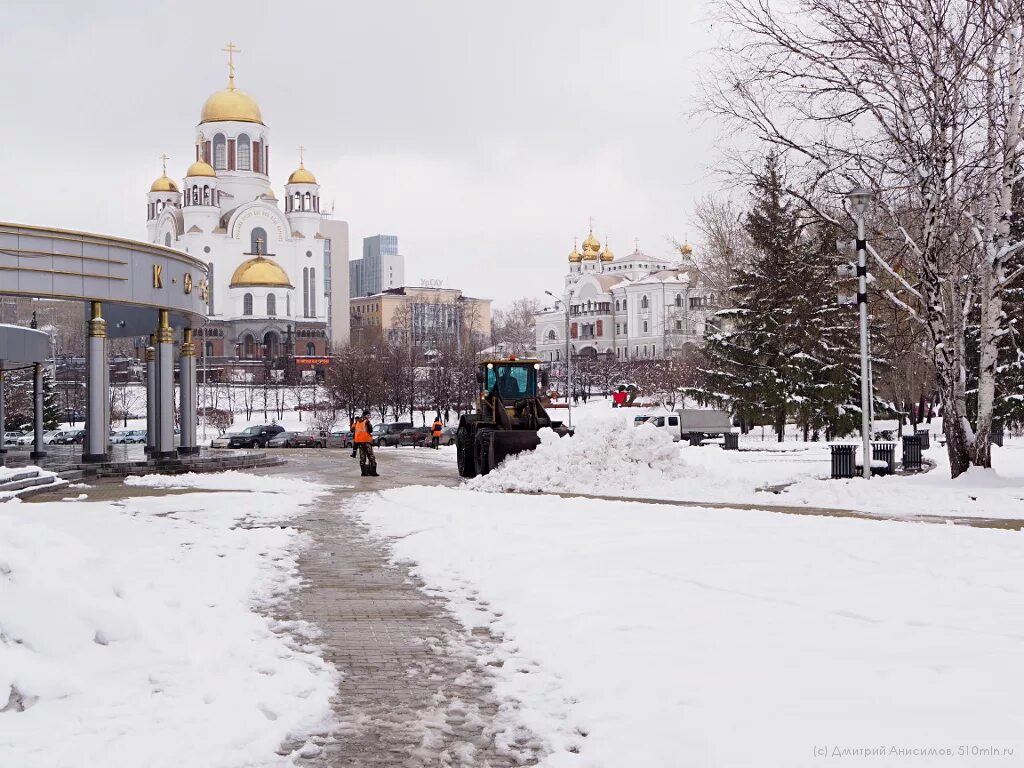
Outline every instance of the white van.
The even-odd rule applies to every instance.
[[[674,441],[679,441],[681,438],[680,420],[679,415],[675,412],[666,412],[664,413],[658,413],[641,415],[634,417],[634,426],[638,426],[642,424],[649,424],[658,428],[667,429],[671,434]]]
[[[691,433],[706,437],[720,436],[733,431],[730,414],[725,411],[713,409],[696,409],[692,408],[641,415],[634,418],[634,426],[646,423],[669,431],[675,442],[688,437]]]

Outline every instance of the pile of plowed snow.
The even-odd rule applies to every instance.
[[[472,479],[465,484],[471,489],[492,492],[511,490],[533,492],[546,491],[591,493],[617,495],[628,493],[650,491],[671,481],[694,474],[694,470],[684,464],[677,444],[665,430],[646,425],[635,427],[616,422],[582,424],[574,436],[561,438],[551,429],[540,429],[541,445],[535,450],[509,457],[488,475]]]

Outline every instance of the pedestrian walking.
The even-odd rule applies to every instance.
[[[435,417],[431,429],[432,442],[431,447],[435,449],[439,448],[439,442],[442,435],[443,425],[439,412]]]
[[[352,447],[351,458],[355,458],[357,454],[357,446],[354,439],[355,433],[355,425],[356,419],[352,419],[350,422],[350,432],[352,436]]]
[[[353,438],[359,454],[359,463],[362,476],[378,476],[376,462],[373,450],[372,425],[370,421],[370,410],[364,410],[361,417],[354,422],[353,429]]]

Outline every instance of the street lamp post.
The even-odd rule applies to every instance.
[[[866,264],[867,258],[864,219],[874,193],[865,188],[857,187],[847,195],[850,207],[857,224],[857,238],[855,243],[858,256],[857,270],[858,284],[857,300],[859,311],[861,388],[863,458],[862,463],[863,478],[870,479],[871,473],[871,381],[868,342],[867,268]]]
[[[572,292],[570,289],[567,300],[560,299],[548,290],[544,292],[557,301],[562,301],[565,309],[565,340],[566,362],[566,385],[567,427],[572,428],[571,394],[572,378],[572,367],[570,348],[570,304]]]

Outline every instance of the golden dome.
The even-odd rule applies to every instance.
[[[600,249],[600,244],[591,231],[583,242],[583,258],[587,260],[596,260]]]
[[[230,288],[256,286],[293,288],[286,273],[281,266],[272,260],[261,256],[257,256],[241,263],[233,273],[230,284]]]
[[[187,177],[216,177],[216,172],[213,167],[204,161],[200,160],[190,165],[185,175]]]
[[[157,178],[151,185],[150,192],[180,192],[175,182],[164,173],[161,177]]]
[[[574,240],[574,244],[572,252],[568,255],[568,261],[571,263],[577,263],[581,261],[583,257],[578,251],[575,239]]]
[[[608,247],[606,241],[606,246],[604,251],[600,255],[600,259],[604,262],[610,262],[614,260],[615,256],[613,252]]]
[[[317,182],[315,177],[309,170],[304,168],[304,164],[300,163],[300,167],[294,171],[292,173],[289,177],[287,183],[291,184],[300,183],[316,184]]]
[[[684,242],[683,244],[679,246],[679,250],[683,256],[688,256],[692,255],[694,249],[688,242]]]
[[[216,92],[207,99],[202,108],[200,123],[223,121],[236,121],[263,124],[260,108],[251,97],[229,85],[229,87]]]

